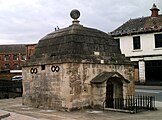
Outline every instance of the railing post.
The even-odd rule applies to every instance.
[[[128,100],[127,96],[125,100],[125,105],[124,106],[126,110],[127,108],[127,98]]]
[[[153,98],[154,104],[153,108],[154,107],[153,109],[155,110],[156,109],[155,106],[155,95]]]
[[[150,100],[148,95],[147,97],[147,103],[148,103],[147,108],[149,111],[150,104]]]
[[[140,100],[140,96],[138,96],[137,101],[138,101],[137,108],[137,112],[139,112]]]
[[[106,99],[103,101],[103,111],[104,111]]]
[[[146,108],[145,101],[145,97],[143,95],[143,107]]]
[[[152,101],[153,103],[152,99],[152,95],[150,98],[150,109],[148,110],[150,110],[153,108]]]
[[[137,106],[138,102],[137,104],[138,101],[136,97],[135,101],[136,99],[135,111],[136,114],[137,112],[137,108],[138,104]]]

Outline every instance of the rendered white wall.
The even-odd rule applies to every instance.
[[[158,55],[162,54],[162,47],[160,48],[155,48],[155,41],[154,34],[162,34],[162,32],[157,32],[157,33],[141,34],[128,36],[116,37],[120,39],[120,48],[122,53],[126,55],[126,57],[136,56],[151,55],[156,55],[160,54]],[[133,36],[140,36],[141,48],[140,50],[133,50]]]

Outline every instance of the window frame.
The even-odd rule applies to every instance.
[[[114,39],[117,43],[117,44],[120,49],[120,38],[114,38]]]
[[[133,36],[133,50],[140,50],[141,48],[141,41],[140,36]]]
[[[162,34],[154,34],[155,49],[156,48],[162,48]]]
[[[13,56],[13,60],[16,61],[18,60],[18,54],[14,54]]]
[[[4,54],[4,59],[5,61],[9,61],[10,59],[10,55],[6,54],[5,56]]]

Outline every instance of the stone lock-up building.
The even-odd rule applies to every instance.
[[[114,41],[112,37],[105,33],[96,29],[88,28],[80,25],[78,19],[81,13],[77,10],[73,10],[70,14],[73,19],[72,25],[66,28],[62,29],[55,30],[54,32],[48,34],[40,40],[36,47],[35,52],[31,58],[27,62],[22,71],[23,75],[23,104],[35,107],[39,107],[49,109],[59,109],[57,110],[65,109],[69,110],[89,106],[103,106],[103,102],[106,101],[105,107],[114,104],[112,98],[124,98],[128,95],[134,95],[134,80],[133,82],[134,67],[130,61],[126,59],[119,49],[118,44]]]

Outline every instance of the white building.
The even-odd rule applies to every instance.
[[[157,83],[162,83],[162,15],[158,14],[159,9],[155,6],[155,3],[151,9],[151,16],[143,17],[129,20],[125,23],[112,32],[111,33],[112,36],[119,42],[120,48],[122,53],[126,55],[126,57],[130,58],[130,60],[136,63],[137,63],[135,75],[136,77],[135,79],[142,83],[148,83],[146,84],[152,83],[150,84]]]

